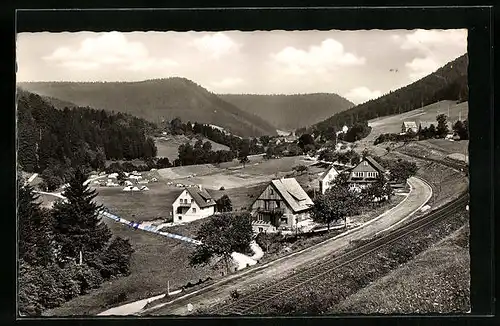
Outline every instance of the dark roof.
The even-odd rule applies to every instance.
[[[382,173],[386,172],[385,168],[380,165],[377,161],[370,156],[366,156],[365,159],[367,161],[376,169],[380,172]]]
[[[212,206],[216,204],[215,201],[209,193],[204,189],[200,189],[197,187],[189,187],[185,188],[201,209],[202,208]]]

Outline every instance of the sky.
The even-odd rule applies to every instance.
[[[16,48],[18,82],[35,81],[139,81],[149,79],[173,77],[185,77],[215,93],[245,94],[263,94],[336,93],[358,104],[377,97],[417,80],[467,52],[467,29],[452,30],[402,30],[324,31],[261,31],[247,32],[235,31],[213,32],[126,32],[30,33],[18,33]]]

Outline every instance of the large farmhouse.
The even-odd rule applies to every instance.
[[[290,229],[294,227],[296,223],[308,218],[310,210],[314,204],[312,200],[298,183],[295,178],[283,178],[272,180],[269,184],[257,198],[251,206],[251,210],[254,222],[253,224],[254,230],[259,232],[266,231],[274,231],[277,229]]]
[[[325,194],[326,190],[330,188],[333,182],[339,173],[339,171],[333,166],[335,165],[332,165],[320,176],[319,181],[319,189],[322,194]]]
[[[381,165],[370,156],[367,156],[361,160],[360,163],[350,170],[348,179],[349,185],[352,189],[360,190],[367,187],[370,184],[374,182],[381,176],[386,176],[387,172]]]
[[[200,219],[205,218],[214,214],[216,202],[207,191],[200,186],[198,187],[193,187],[185,188],[172,204],[173,214],[173,222],[178,223],[189,222]]]

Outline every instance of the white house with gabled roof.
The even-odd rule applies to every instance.
[[[208,192],[200,186],[196,187],[186,187],[174,201],[172,205],[173,223],[184,223],[208,217],[214,215],[216,202]]]
[[[333,166],[335,165],[331,165],[319,178],[319,189],[322,194],[325,194],[326,190],[330,188],[332,186],[333,182],[338,175],[339,175],[339,171]]]

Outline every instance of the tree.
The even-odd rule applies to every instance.
[[[247,156],[244,156],[239,158],[239,162],[243,164],[245,168],[246,164],[246,163],[250,162],[249,161],[249,160]]]
[[[447,119],[446,115],[442,114],[441,114],[437,116],[436,119],[438,123],[436,131],[438,138],[444,138],[448,133],[449,132],[447,123]]]
[[[224,213],[220,215],[215,215],[205,221],[201,226],[197,233],[196,239],[202,242],[190,257],[190,264],[194,266],[208,264],[213,258],[220,257],[225,265],[227,273],[231,272],[229,263],[231,259],[232,252],[245,252],[249,250],[253,235],[250,215],[246,213],[239,215],[228,213]]]
[[[356,196],[348,187],[347,178],[344,174],[340,174],[335,180],[332,187],[326,191],[324,195],[318,195],[315,199],[314,205],[311,212],[311,217],[315,222],[327,224],[328,230],[330,229],[330,224],[335,221],[344,220],[344,226],[347,227],[347,217],[355,213],[359,204],[358,198]]]
[[[96,190],[90,190],[88,185],[83,185],[88,176],[79,168],[69,182],[69,187],[62,193],[66,200],[55,204],[53,211],[55,235],[55,239],[61,251],[63,262],[67,259],[78,259],[80,252],[85,256],[85,254],[99,251],[104,247],[112,235],[106,224],[101,223],[99,212],[101,206],[96,204],[93,200],[97,195]]]
[[[119,171],[118,173],[117,180],[121,186],[122,185],[123,185],[126,179],[127,179],[125,173],[123,171]]]
[[[333,162],[337,160],[337,155],[333,150],[329,149],[326,149],[320,152],[318,159],[321,160],[329,162]]]
[[[108,279],[112,276],[118,275],[122,275],[126,276],[130,274],[130,260],[131,256],[134,251],[128,239],[124,239],[120,237],[115,237],[111,242],[108,247],[99,254],[100,264],[100,271],[102,276],[106,279]]]
[[[270,136],[266,135],[264,135],[259,138],[259,139],[263,146],[268,146],[268,145],[270,141]]]
[[[292,170],[296,171],[296,172],[301,174],[308,170],[308,167],[304,165],[299,165],[292,168],[294,169]]]
[[[18,181],[18,194],[17,207],[18,229],[19,234],[18,243],[18,250],[19,258],[31,265],[38,265],[45,266],[53,260],[53,249],[52,245],[53,235],[51,216],[46,210],[40,207],[39,198],[34,192],[30,185],[23,185]]]
[[[299,147],[305,152],[306,152],[312,147],[315,148],[315,144],[313,136],[310,134],[302,134],[299,138],[298,143]],[[307,148],[308,150],[306,150],[306,146]]]
[[[379,176],[375,182],[369,185],[369,186],[362,190],[362,195],[367,203],[379,202],[383,202],[386,198],[389,199],[392,194],[392,189],[383,176]]]
[[[232,204],[230,199],[226,194],[217,200],[216,201],[216,210],[219,212],[228,212],[232,211]]]
[[[455,134],[459,136],[461,140],[467,140],[468,138],[467,121],[461,122],[463,121],[458,121],[454,124],[453,129],[455,133]]]

